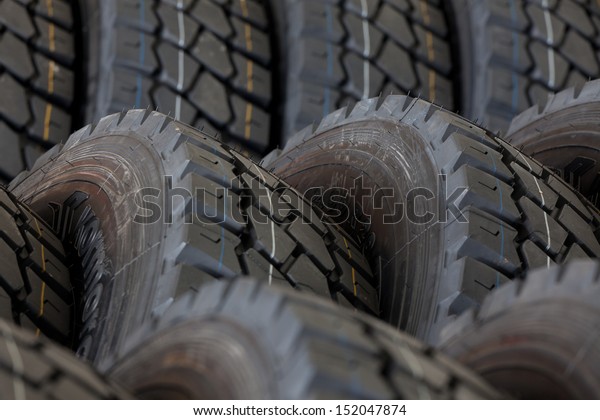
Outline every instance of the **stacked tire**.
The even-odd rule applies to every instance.
[[[319,120],[339,107],[380,94],[413,92],[450,109],[456,108],[456,94],[453,80],[454,68],[448,39],[449,23],[439,3],[426,1],[410,1],[404,6],[391,1],[383,4],[370,0],[334,4],[309,1],[227,0],[132,0],[120,1],[76,0],[38,0],[23,2],[7,0],[2,3],[0,26],[0,50],[5,52],[0,63],[0,81],[6,94],[0,102],[0,129],[8,152],[0,163],[0,175],[6,183],[24,169],[29,169],[44,150],[66,139],[69,133],[109,114],[132,108],[155,109],[216,135],[251,155],[262,156],[309,123]],[[407,28],[397,34],[396,28]]]
[[[473,374],[428,347],[376,320],[379,303],[371,268],[353,239],[286,183],[206,134],[155,112],[137,110],[111,116],[72,135],[66,143],[51,150],[28,172],[23,173],[10,185],[10,191],[39,214],[55,231],[74,232],[63,239],[81,258],[83,277],[79,280],[83,307],[77,320],[77,353],[140,398],[461,398],[498,398],[499,394]],[[257,280],[235,280],[244,275],[253,275]],[[176,357],[184,348],[190,359]],[[173,207],[161,206],[165,196]],[[211,374],[207,367],[219,370],[219,375]]]
[[[337,109],[377,95],[408,94],[426,99],[449,110],[458,111],[491,131],[506,132],[513,117],[533,105],[545,102],[547,94],[582,84],[600,76],[600,68],[594,53],[598,46],[598,8],[595,2],[456,0],[445,2],[430,0],[340,0],[321,2],[314,0],[127,0],[123,1],[75,0],[3,0],[0,12],[0,82],[5,94],[0,102],[0,127],[6,152],[0,163],[0,175],[6,183],[24,169],[29,169],[44,150],[65,139],[70,133],[109,114],[132,108],[155,109],[193,126],[222,136],[223,140],[244,150],[247,155],[263,156],[277,146],[283,147],[289,138],[309,124],[317,122]]]
[[[0,159],[0,177],[10,184],[0,190],[0,345],[0,395],[8,398],[281,399],[353,399],[598,398],[597,288],[600,229],[597,132],[598,82],[584,82],[600,73],[595,56],[600,8],[585,1],[407,0],[151,0],[0,0],[0,133],[6,152]],[[472,122],[452,112],[460,109]]]

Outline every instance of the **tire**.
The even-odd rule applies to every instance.
[[[103,118],[97,126],[89,126],[73,134],[69,140],[40,159],[31,173],[25,173],[11,183],[11,190],[50,223],[60,226],[77,219],[87,220],[84,231],[75,237],[84,256],[83,309],[79,354],[97,364],[144,321],[161,310],[179,295],[214,279],[231,279],[241,274],[253,276],[271,284],[278,283],[334,300],[344,305],[378,314],[375,280],[366,261],[351,239],[321,222],[320,217],[294,190],[232,149],[207,135],[157,112],[134,110]]]
[[[132,108],[154,109],[171,115],[185,123],[217,132],[221,132],[225,141],[231,141],[259,153],[271,148],[278,137],[277,120],[270,117],[276,107],[271,68],[278,65],[271,52],[271,27],[268,9],[263,0],[192,1],[184,0],[81,0],[90,23],[87,46],[91,66],[88,70],[89,86],[86,114],[88,122],[96,121],[109,114]]]
[[[597,238],[600,216],[592,206],[582,201],[570,187],[553,173],[492,134],[455,115],[425,101],[404,96],[389,96],[381,102],[376,99],[361,101],[351,110],[345,108],[331,114],[317,127],[309,127],[290,140],[282,154],[266,163],[266,167],[304,194],[351,234],[372,264],[375,277],[383,280],[379,289],[381,317],[394,326],[436,344],[441,327],[469,308],[478,306],[491,290],[524,275],[532,268],[560,263],[579,257],[595,257],[600,255],[600,244]],[[311,194],[318,186],[326,190]]]
[[[507,138],[510,143],[519,148],[526,154],[533,157],[545,165],[557,170],[561,177],[579,191],[597,207],[600,207],[600,155],[600,133],[595,122],[600,114],[600,81],[596,80],[585,84],[582,90],[569,89],[549,97],[545,106],[535,106],[515,117],[508,131]]]
[[[351,106],[357,101],[378,95],[405,93],[422,96],[448,109],[455,109],[454,68],[449,41],[449,31],[446,17],[440,1],[420,0],[398,1],[358,0],[322,1],[312,0],[273,0],[284,63],[282,80],[285,92],[283,137],[287,139],[307,125],[320,120],[341,106]]]
[[[0,90],[2,94],[0,102],[0,142],[3,152],[0,158],[0,183],[4,184],[31,165],[46,150],[66,138],[80,122],[76,92],[79,64],[75,51],[77,29],[76,14],[71,3],[63,0],[50,0],[26,1],[5,0],[0,3]]]
[[[131,399],[130,395],[123,390],[95,372],[91,367],[79,360],[72,354],[44,340],[38,339],[31,333],[0,320],[0,385],[0,400],[19,399],[37,400],[48,399],[71,400]]]
[[[204,287],[198,295],[187,294],[140,331],[126,346],[121,360],[108,373],[140,398],[243,399],[461,399],[498,398],[498,394],[484,382],[460,366],[441,356],[434,350],[370,317],[334,306],[326,301],[267,287],[263,281],[237,280],[228,284],[214,282]]]
[[[76,286],[79,273],[74,255],[66,251],[59,237],[42,221],[3,189],[0,189],[0,318],[9,320],[39,335],[42,334],[63,345],[72,348],[76,345],[77,313],[81,310]]]
[[[440,349],[479,373],[497,388],[516,397],[528,399],[596,399],[600,398],[599,363],[600,348],[595,335],[600,317],[600,290],[599,279],[600,267],[596,261],[579,261],[547,269],[537,270],[530,274],[524,283],[513,283],[505,286],[491,294],[479,309],[465,313],[443,332],[445,340]]]
[[[548,94],[574,86],[580,86],[589,80],[600,77],[600,64],[597,57],[600,9],[596,2],[569,0],[558,1],[492,0],[452,0],[453,15],[459,42],[458,52],[461,57],[461,78],[463,102],[460,107],[464,116],[493,131],[505,133],[514,117],[537,103],[544,103]]]

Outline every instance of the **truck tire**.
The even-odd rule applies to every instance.
[[[72,348],[76,345],[77,313],[81,310],[77,286],[79,275],[77,268],[76,256],[66,250],[60,239],[49,226],[32,213],[2,188],[0,192],[0,317],[35,332],[37,336],[42,334],[63,345]]]
[[[468,311],[443,332],[442,351],[479,373],[498,389],[515,397],[527,399],[598,399],[600,395],[600,345],[596,336],[600,319],[600,265],[595,261],[577,261],[562,266],[537,270],[530,274],[524,283],[511,283],[489,295],[479,309]]]
[[[96,373],[90,366],[79,360],[72,354],[44,340],[37,338],[31,333],[8,323],[0,318],[0,399],[4,400],[13,399],[44,400],[48,399],[69,400],[132,399],[130,395],[120,388]]]
[[[442,2],[433,0],[384,1],[366,0],[319,1],[314,0],[274,0],[273,6],[277,20],[283,66],[281,79],[285,93],[283,138],[287,139],[307,125],[320,120],[341,106],[351,106],[357,101],[379,95],[411,93],[428,99],[448,109],[455,109],[455,69],[449,41],[449,29]]]
[[[0,105],[0,143],[3,152],[0,156],[0,183],[7,183],[20,172],[31,166],[35,160],[49,148],[66,138],[80,122],[78,110],[80,105],[75,95],[80,65],[75,53],[78,24],[76,20],[76,7],[66,0],[47,0],[27,1],[5,0],[0,3]]]
[[[396,331],[374,318],[334,306],[326,301],[267,287],[263,281],[237,280],[228,284],[212,282],[195,295],[189,294],[184,296],[132,338],[119,356],[121,360],[109,370],[109,375],[140,398],[242,399],[487,399],[500,397],[494,390],[470,372],[417,341]]]
[[[279,136],[276,118],[270,118],[276,106],[271,68],[278,65],[272,54],[271,21],[265,0],[81,0],[89,23],[87,47],[89,88],[86,112],[88,122],[94,122],[107,115],[131,108],[143,108],[156,109],[188,124],[221,132],[225,141],[233,141],[255,152],[266,152]]]
[[[95,126],[89,126],[73,134],[65,144],[58,146],[40,159],[30,173],[24,173],[10,184],[12,192],[31,206],[44,220],[59,226],[81,219],[86,229],[75,237],[84,255],[83,310],[79,354],[98,364],[120,342],[154,314],[158,313],[176,297],[213,279],[231,279],[241,274],[253,276],[271,284],[281,284],[334,300],[344,305],[378,314],[377,283],[365,259],[349,237],[322,222],[319,214],[289,186],[224,144],[197,130],[157,112],[134,110],[104,118]]]
[[[600,63],[596,53],[599,46],[600,8],[597,2],[570,0],[557,1],[545,0],[536,1],[514,0],[453,0],[448,3],[452,6],[461,64],[462,103],[460,107],[462,114],[492,131],[505,133],[514,117],[535,104],[544,102],[548,94],[583,84],[589,80],[600,77]]]
[[[554,169],[568,182],[596,206],[600,208],[600,130],[597,123],[600,112],[600,80],[589,82],[580,90],[571,88],[549,97],[545,106],[535,106],[515,117],[508,131],[507,138],[509,142],[545,165]]]
[[[361,101],[352,109],[342,109],[326,117],[318,127],[309,127],[291,139],[281,155],[268,163],[267,167],[322,208],[352,235],[372,264],[375,277],[382,279],[380,308],[383,319],[396,326],[434,344],[443,325],[469,308],[478,306],[492,289],[524,275],[532,268],[560,263],[576,257],[597,257],[600,253],[600,244],[597,238],[600,217],[595,209],[584,201],[562,180],[549,170],[490,133],[455,115],[425,101],[404,96],[389,96],[380,102],[376,99]],[[311,193],[321,186],[326,192]],[[347,213],[339,213],[340,203]]]

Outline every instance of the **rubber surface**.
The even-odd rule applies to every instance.
[[[78,294],[71,282],[76,283],[77,275],[75,264],[52,229],[4,190],[0,188],[0,317],[9,320],[26,329],[33,331],[38,335],[42,334],[72,349],[76,344],[76,313],[81,310]]]
[[[127,399],[132,398],[124,390],[102,377],[89,366],[79,360],[72,354],[44,340],[35,338],[33,334],[0,320],[0,400],[19,399],[38,400],[47,399],[70,400]]]
[[[449,109],[455,110],[454,64],[449,42],[450,32],[441,0],[382,1],[378,0],[273,0],[273,7],[276,12],[283,63],[281,82],[285,91],[283,137],[287,139],[308,124],[318,121],[342,106],[352,106],[356,101],[379,95],[410,93],[414,96],[420,96]]]
[[[497,388],[519,398],[536,399],[597,399],[600,395],[599,367],[600,347],[597,339],[600,317],[600,265],[595,261],[577,261],[562,266],[537,270],[530,274],[524,283],[512,283],[503,287],[486,298],[481,308],[464,314],[444,331],[444,343],[440,349],[481,374]]]
[[[204,286],[199,294],[186,294],[133,337],[122,351],[122,359],[109,373],[141,398],[181,397],[196,399],[425,399],[475,399],[500,397],[493,389],[467,370],[413,339],[368,316],[337,307],[321,299],[287,292],[283,289],[266,287],[263,281],[237,280],[231,283],[214,283]]]
[[[256,152],[265,152],[278,138],[277,121],[270,118],[274,106],[271,67],[276,66],[271,53],[271,27],[268,11],[263,0],[228,0],[224,1],[204,0],[83,0],[90,24],[87,46],[90,63],[88,72],[89,84],[87,107],[87,120],[92,123],[109,114],[132,108],[155,109],[191,125],[222,134],[224,140],[236,142]]]
[[[462,114],[492,131],[505,133],[513,117],[537,103],[545,103],[547,95],[573,86],[580,86],[589,80],[600,77],[600,59],[596,53],[600,41],[600,5],[594,0],[503,0],[452,0],[453,20],[459,42],[458,52],[461,57],[461,77],[463,102],[460,107]]]
[[[5,0],[0,3],[0,105],[0,144],[2,151],[0,158],[0,182],[4,184],[28,167],[47,149],[65,139],[78,124],[77,100],[75,96],[77,61],[75,54],[75,36],[77,29],[74,24],[74,12],[70,2],[62,0],[47,0],[27,1]]]
[[[77,248],[85,261],[83,326],[79,353],[97,363],[144,321],[187,290],[197,290],[203,283],[217,279],[231,279],[241,274],[253,276],[270,284],[281,284],[332,299],[344,305],[378,314],[376,283],[367,262],[350,238],[322,222],[319,214],[289,186],[224,144],[207,135],[157,112],[135,110],[103,118],[97,126],[89,126],[73,134],[65,144],[55,148],[37,162],[31,173],[24,173],[11,184],[11,189],[49,222],[61,225],[57,220],[96,219],[84,224]],[[82,216],[69,216],[69,207]]]
[[[435,344],[441,328],[457,315],[480,304],[490,291],[513,279],[523,277],[531,268],[550,266],[579,257],[597,257],[600,253],[598,237],[599,217],[597,211],[551,171],[492,134],[455,115],[425,101],[404,96],[390,96],[381,101],[374,99],[359,102],[353,109],[342,109],[329,115],[318,127],[309,127],[290,140],[287,147],[279,157],[272,155],[264,165],[302,192],[319,187],[341,189],[345,194],[313,196],[330,216],[340,203],[352,210],[343,228],[354,235],[382,283],[379,289],[382,317],[397,327]]]
[[[563,178],[584,195],[598,208],[600,204],[600,133],[597,122],[600,115],[600,81],[593,81],[585,84],[581,90],[572,88],[550,96],[544,106],[535,106],[520,114],[513,120],[507,135],[508,141],[545,165],[557,170]]]

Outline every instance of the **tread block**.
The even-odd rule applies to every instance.
[[[551,266],[556,264],[551,257],[532,241],[525,241],[521,248],[523,254],[527,265],[530,268],[546,267]]]
[[[475,168],[464,166],[448,178],[448,190],[453,196],[449,199],[454,201],[458,208],[462,210],[472,207],[479,209],[495,216],[510,223],[518,223],[520,219],[519,211],[511,197],[513,190],[507,184],[492,176]],[[455,197],[456,192],[461,194]]]
[[[244,256],[249,271],[248,275],[259,280],[270,279],[272,284],[278,284],[284,287],[289,287],[289,283],[281,272],[266,261],[263,256],[253,249],[249,249]]]
[[[459,289],[460,293],[452,301],[448,309],[448,315],[453,315],[458,316],[469,309],[478,307],[488,295],[490,291],[498,288],[511,281],[511,280],[496,270],[470,257],[464,257],[452,264],[448,270],[448,277],[459,279],[461,285]]]
[[[7,73],[0,74],[0,89],[3,93],[4,100],[0,101],[0,116],[10,123],[15,125],[20,128],[24,127],[31,117],[25,91],[20,84]]]
[[[460,169],[463,165],[467,165],[485,172],[507,183],[513,182],[513,176],[511,171],[502,161],[502,155],[498,152],[475,140],[462,134],[452,134],[443,144],[440,149],[439,153],[446,156],[457,156],[454,160],[444,168],[445,172],[452,173]]]
[[[530,235],[530,239],[537,243],[542,249],[554,256],[559,255],[569,233],[561,227],[551,216],[546,213],[530,200],[526,197],[519,200],[520,207],[523,209],[524,214],[527,219],[526,225]]]
[[[335,270],[335,265],[327,248],[321,236],[315,231],[304,228],[305,224],[302,219],[296,219],[287,229],[288,234],[297,241],[302,244],[307,255],[311,257],[311,259],[321,265],[322,269],[328,272]]]
[[[473,210],[463,212],[469,223],[461,223],[455,220],[445,228],[445,234],[447,238],[453,238],[452,243],[448,248],[449,252],[458,259],[464,257],[471,257],[504,273],[515,275],[520,267],[520,261],[514,245],[517,235],[516,230],[507,224],[492,216]]]
[[[300,290],[308,290],[319,296],[330,295],[327,278],[320,270],[306,255],[302,254],[297,259],[290,269],[286,273]]]
[[[581,246],[587,249],[587,251],[596,256],[600,255],[600,245],[597,239],[584,219],[583,220],[571,205],[564,206],[558,219],[558,221],[574,235],[577,243]]]
[[[516,189],[518,193],[524,195],[546,211],[549,212],[553,211],[556,207],[559,197],[557,193],[549,187],[547,185],[544,181],[538,178],[533,174],[526,170],[516,163],[512,163],[511,168],[515,171],[517,180]]]
[[[255,245],[258,251],[263,251],[274,258],[277,261],[283,263],[292,253],[296,247],[296,243],[285,232],[282,228],[265,215],[260,213],[260,211],[253,206],[246,210],[256,236],[257,243]]]
[[[177,254],[176,262],[194,267],[216,278],[231,278],[235,277],[235,272],[239,273],[241,270],[235,249],[240,243],[240,239],[221,227],[197,222],[188,228],[188,236],[184,245]]]

